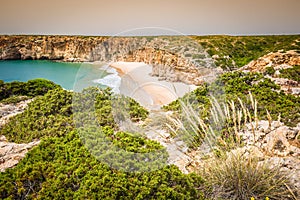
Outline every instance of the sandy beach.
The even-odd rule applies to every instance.
[[[196,87],[193,85],[189,85],[182,83],[174,83],[163,81],[158,80],[158,77],[153,77],[150,75],[152,71],[152,67],[144,63],[136,62],[115,62],[110,64],[110,67],[116,69],[118,73],[121,78],[120,93],[133,98],[139,102],[143,106],[149,109],[158,109],[162,106],[170,103],[175,100],[179,97],[181,97],[188,92],[194,90]]]

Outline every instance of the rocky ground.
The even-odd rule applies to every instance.
[[[35,146],[36,146],[41,142],[39,141],[34,141],[27,144],[19,144],[8,142],[4,136],[1,136],[0,139],[0,172],[4,172],[7,168],[10,168],[14,166],[22,159],[23,159],[28,151]]]
[[[8,119],[20,113],[22,113],[27,106],[32,100],[33,99],[29,99],[29,100],[22,101],[16,104],[4,104],[0,103],[0,129],[6,122],[7,124]]]
[[[292,183],[296,188],[299,193],[300,191],[300,127],[300,123],[295,127],[289,127],[278,121],[273,121],[271,124],[267,121],[259,121],[257,127],[255,131],[252,130],[251,124],[247,124],[245,130],[241,131],[240,135],[245,145],[242,150],[249,150],[259,158],[263,161],[269,163],[271,167],[279,167],[281,171],[282,171],[289,175]]]
[[[278,121],[272,121],[270,124],[269,121],[262,120],[252,124],[248,123],[239,133],[244,146],[233,150],[233,151],[244,152],[250,152],[252,156],[259,158],[261,162],[265,162],[271,165],[269,166],[275,168],[279,167],[281,171],[285,172],[290,175],[290,179],[298,191],[300,191],[300,139],[300,124],[295,127],[289,127]],[[149,117],[150,122],[148,122],[148,130],[145,135],[150,139],[157,141],[166,148],[169,155],[168,164],[175,164],[182,172],[187,173],[197,171],[207,160],[209,153],[203,145],[195,150],[190,150],[184,142],[178,138],[174,138],[160,125],[167,122],[167,117],[171,115],[171,112],[162,112],[156,111],[155,113],[151,113]]]
[[[287,93],[295,95],[300,95],[300,83],[296,81],[285,78],[280,78],[279,76],[280,74],[280,70],[284,69],[293,68],[293,66],[299,66],[300,64],[300,54],[295,51],[292,51],[284,52],[278,51],[280,52],[270,53],[258,59],[251,62],[238,70],[248,72],[256,72],[265,73],[268,66],[269,67],[273,67],[275,71],[276,72],[272,75],[265,75],[272,80],[281,87],[281,89]]]
[[[26,153],[33,147],[39,144],[40,141],[37,140],[27,144],[18,144],[10,142],[9,143],[5,137],[6,136],[0,136],[0,172],[4,172],[7,168],[10,168],[16,165],[21,159],[25,157]],[[0,128],[8,122],[9,118],[10,118],[24,111],[24,110],[27,106],[32,100],[28,100],[22,101],[16,104],[1,104],[0,102]]]

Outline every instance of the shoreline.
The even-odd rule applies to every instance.
[[[150,75],[152,72],[152,66],[146,64],[141,62],[114,62],[109,64],[109,68],[110,67],[116,70],[118,74],[121,78],[120,93],[124,95],[132,98],[139,102],[144,107],[151,110],[157,110],[161,108],[161,106],[166,105],[179,98],[183,96],[187,93],[196,89],[196,85],[188,85],[184,83],[178,82],[170,82],[158,80],[158,77],[154,77]]]

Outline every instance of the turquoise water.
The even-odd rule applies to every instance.
[[[95,80],[102,78],[108,74],[100,67],[102,66],[86,63],[67,63],[47,61],[35,60],[26,61],[22,60],[18,60],[16,61],[0,61],[0,79],[6,82],[19,81],[26,81],[37,78],[42,78],[50,80],[60,85],[65,89],[78,91],[86,87],[99,85]]]

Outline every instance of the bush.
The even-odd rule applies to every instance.
[[[22,101],[28,100],[30,98],[26,96],[12,96],[10,97],[9,97],[0,101],[0,103],[7,104],[16,104]]]
[[[21,82],[17,81],[6,83],[4,83],[1,79],[0,82],[0,101],[4,99],[8,98],[12,96],[23,96],[34,97],[38,95],[43,95],[47,93],[50,90],[58,88],[62,88],[58,85],[57,85],[51,81],[43,79],[33,79],[35,80],[30,80],[27,82]]]
[[[280,77],[285,78],[287,78],[291,80],[298,81],[296,82],[300,83],[300,66],[293,66],[295,67],[291,68],[280,70]]]
[[[26,156],[15,168],[9,169],[5,172],[0,174],[0,198],[19,199],[32,199],[36,198],[43,199],[203,199],[203,195],[201,191],[197,190],[203,184],[203,180],[198,176],[194,174],[186,175],[182,174],[178,168],[173,165],[165,167],[157,171],[145,173],[127,173],[110,168],[109,166],[100,162],[88,152],[79,139],[78,135],[74,130],[62,137],[52,137],[43,139],[40,145],[31,150]],[[145,143],[152,142],[144,140]],[[124,134],[123,139],[127,138]]]
[[[272,67],[267,67],[265,73],[263,74],[273,76],[275,72],[275,69]]]
[[[249,105],[251,105],[251,103],[247,97],[250,91],[253,96],[258,102],[258,115],[259,119],[267,119],[267,109],[270,113],[272,118],[277,119],[279,114],[281,115],[281,119],[286,125],[295,126],[300,122],[300,98],[293,95],[287,94],[280,90],[280,86],[277,85],[269,79],[264,77],[262,74],[256,73],[228,72],[222,75],[213,83],[205,88],[206,87],[200,87],[188,95],[186,95],[181,99],[184,103],[191,95],[195,95],[193,104],[205,108],[201,110],[206,110],[210,107],[206,97],[212,93],[223,102],[229,101],[233,100],[238,105],[238,97],[244,102]],[[180,110],[179,100],[177,100],[164,107],[166,110]]]
[[[0,130],[0,134],[5,135],[9,141],[18,142],[30,142],[34,139],[40,139],[44,137],[55,136],[62,136],[66,133],[73,129],[73,121],[71,117],[72,113],[71,105],[72,101],[72,93],[68,91],[59,88],[54,90],[50,90],[48,93],[43,96],[37,97],[33,102],[29,103],[28,108],[22,113],[11,118],[9,122]]]

